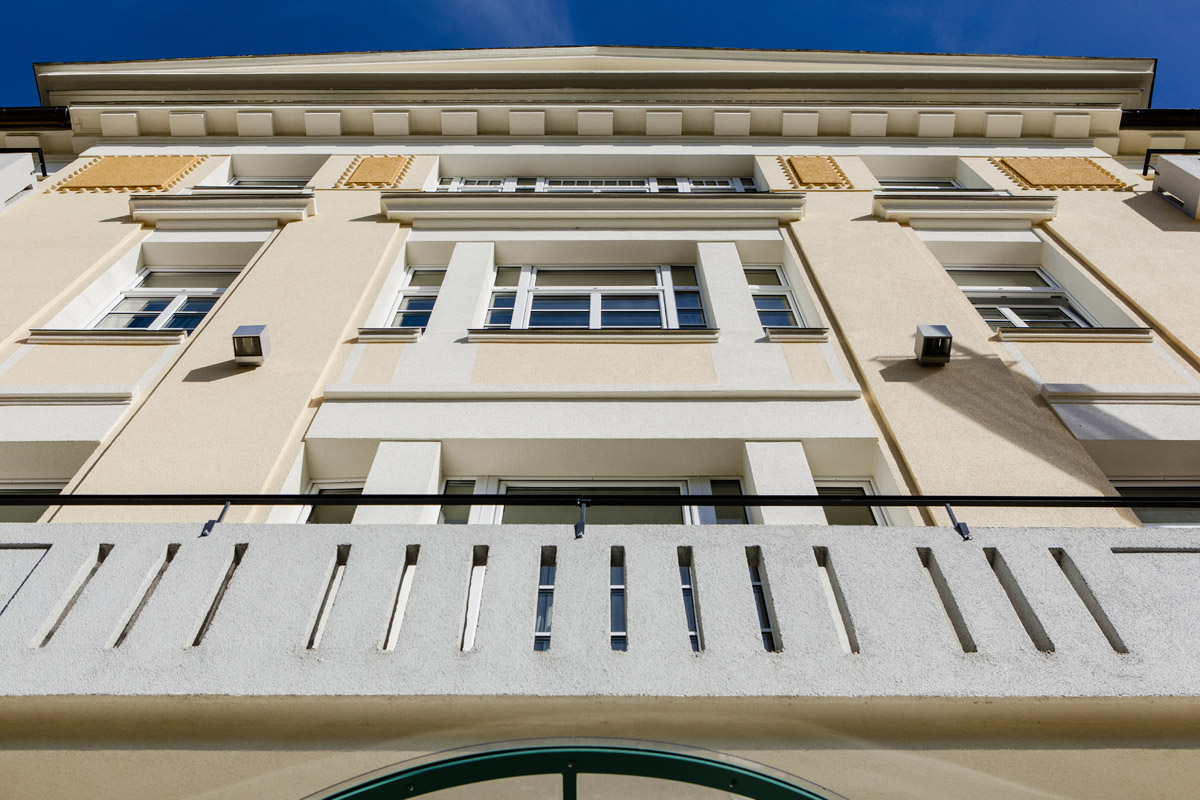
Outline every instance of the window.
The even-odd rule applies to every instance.
[[[1095,323],[1074,302],[1070,296],[1041,267],[1019,266],[947,266],[948,272],[993,330],[1004,327],[1061,329],[1094,327]]]
[[[240,270],[219,270],[201,267],[183,267],[174,266],[167,268],[150,268],[139,272],[133,284],[90,326],[94,328],[117,329],[160,329],[193,331],[237,276]]]
[[[310,507],[304,521],[309,524],[350,524],[358,507],[354,505],[318,505]],[[311,493],[321,495],[346,495],[357,496],[362,494],[363,488],[361,484],[332,483],[320,483],[313,485]]]
[[[610,648],[615,651],[626,651],[628,647],[626,596],[625,553],[623,547],[615,546],[611,548],[610,565]]]
[[[782,267],[770,265],[755,265],[744,268],[744,273],[751,290],[761,323],[765,329],[772,328],[790,328],[803,327],[803,322]]]
[[[556,573],[556,547],[548,546],[542,548],[535,624],[534,651],[541,652],[549,650],[552,621],[553,605],[553,596]]]
[[[58,483],[34,482],[0,482],[0,494],[28,494],[54,496],[60,494],[64,484]],[[37,522],[42,515],[48,509],[50,505],[0,505],[0,522]]]
[[[1170,483],[1163,481],[1140,481],[1116,484],[1115,488],[1122,497],[1177,499],[1193,499],[1200,498],[1200,483]],[[1147,527],[1200,527],[1200,507],[1184,508],[1156,507],[1143,507],[1132,509],[1140,521]]]
[[[565,267],[503,266],[496,269],[495,291],[491,296],[484,323],[486,328],[650,329],[705,328],[707,323],[696,268],[689,265],[598,267]]]
[[[653,178],[517,177],[489,178],[469,177],[442,177],[436,191],[443,192],[561,193],[747,193],[759,191],[752,177],[724,178],[720,177],[700,178],[672,177]]]
[[[826,506],[822,506],[828,525],[860,525],[873,526],[887,524],[880,508],[863,506]],[[863,481],[818,482],[817,491],[818,496],[843,497],[865,497],[874,493],[869,482]]]
[[[472,506],[468,505],[441,506],[439,518],[439,524],[465,524],[469,523]],[[445,481],[443,494],[462,494],[466,495],[473,494],[475,489],[475,480],[471,479],[465,480],[452,480]]]
[[[889,179],[878,179],[883,191],[960,191],[965,188],[961,182],[956,179],[949,178],[937,179],[924,179],[893,178]]]
[[[502,492],[508,495],[553,494],[569,498],[563,505],[543,506],[505,505],[500,521],[505,524],[561,524],[570,525],[579,520],[579,509],[575,502],[575,498],[623,494],[650,496],[678,496],[683,493],[681,486],[656,486],[636,485],[621,486],[603,485],[531,485],[526,482],[504,482]],[[587,525],[624,524],[684,524],[686,514],[680,505],[640,506],[594,505],[587,509]]]
[[[779,652],[780,648],[776,633],[776,628],[770,606],[770,601],[760,547],[754,546],[746,548],[748,567],[751,587],[757,613],[761,639],[764,650],[768,652]]]
[[[693,652],[700,652],[703,648],[696,605],[694,573],[692,563],[692,551],[690,547],[679,547],[678,552],[678,560],[685,615],[690,645]]]
[[[406,274],[404,287],[391,314],[391,321],[389,327],[426,329],[427,325],[445,274],[445,269],[413,267]]]

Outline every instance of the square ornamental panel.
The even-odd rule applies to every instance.
[[[989,159],[998,167],[1019,184],[1027,188],[1065,190],[1118,190],[1128,188],[1125,183],[1090,159],[1081,157],[1006,157]]]
[[[853,188],[850,182],[833,158],[825,156],[794,156],[785,158],[780,157],[779,161],[793,188]]]
[[[205,160],[205,156],[187,156],[166,155],[162,156],[103,156],[86,165],[69,176],[55,188],[57,192],[77,192],[165,191],[173,186]]]
[[[381,188],[394,187],[402,181],[411,161],[410,156],[362,156],[355,159],[336,185],[339,188]]]

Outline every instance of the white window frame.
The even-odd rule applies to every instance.
[[[322,490],[351,489],[365,489],[366,479],[311,480],[303,494],[320,494]],[[301,506],[296,520],[297,524],[306,523],[314,507],[310,505]]]
[[[713,502],[721,497],[711,498],[711,480],[734,480],[743,482],[743,476],[711,476],[644,478],[635,479],[623,478],[538,478],[479,475],[448,475],[441,483],[443,492],[449,481],[475,481],[474,494],[504,494],[508,486],[553,488],[567,486],[615,488],[679,487],[682,495],[695,496],[697,500],[708,504],[683,506],[683,525],[713,524],[715,520],[711,507],[715,505],[730,505],[730,503]],[[503,506],[472,505],[469,513],[468,524],[502,524]]]
[[[216,305],[228,288],[216,287],[144,289],[138,288],[145,279],[155,272],[182,273],[234,273],[234,283],[245,268],[227,265],[213,266],[167,266],[157,265],[141,267],[132,280],[86,327],[90,329],[98,328],[105,317],[112,313],[151,313],[147,312],[118,312],[114,310],[125,300],[139,298],[172,297],[166,308],[159,313],[147,328],[115,328],[111,330],[161,330],[189,299],[212,299],[215,305],[201,317],[197,327],[215,310]],[[167,327],[166,330],[186,330]]]
[[[783,266],[778,264],[743,264],[743,274],[745,278],[745,270],[755,269],[760,270],[770,269],[775,271],[781,283],[777,286],[748,284],[750,280],[746,279],[752,296],[762,296],[783,297],[796,321],[795,328],[806,328],[806,322],[797,302],[785,270]],[[764,331],[769,327],[777,328],[789,326],[769,326],[763,325]]]
[[[814,483],[817,488],[862,488],[866,497],[878,494],[872,478],[864,477],[859,478],[851,477],[839,477],[837,478],[814,478]],[[869,510],[877,526],[881,527],[892,525],[884,507],[869,506]]]
[[[1184,479],[1162,478],[1158,479],[1140,478],[1113,478],[1109,480],[1117,490],[1123,487],[1135,488],[1140,487],[1171,488],[1193,488],[1200,494],[1200,479]],[[1151,523],[1141,522],[1144,528],[1186,528],[1193,529],[1200,528],[1200,523]]]
[[[610,330],[648,330],[679,329],[678,309],[676,305],[676,291],[694,293],[700,297],[700,310],[706,324],[702,327],[687,326],[691,330],[706,330],[711,323],[702,287],[698,285],[676,287],[673,282],[672,267],[687,267],[695,269],[699,283],[699,266],[691,264],[552,265],[500,265],[495,269],[519,267],[521,271],[518,286],[495,286],[495,277],[499,272],[493,272],[493,283],[480,327],[498,330],[513,329],[540,329],[529,325],[534,299],[543,297],[588,295],[589,301],[589,322],[587,326],[573,326],[579,330],[602,330],[602,304],[604,296],[619,296],[654,295],[658,297],[660,322],[658,326],[639,326],[635,328],[606,328]],[[565,286],[536,287],[537,270],[624,271],[655,270],[656,285]],[[495,300],[499,295],[514,295],[512,319],[508,326],[488,324],[491,310],[496,309]]]
[[[957,178],[888,178],[878,178],[882,191],[889,192],[893,191],[904,192],[927,191],[931,192],[952,191],[960,191],[966,188]]]
[[[441,272],[444,278],[448,267],[442,266],[413,265],[406,268],[403,279],[403,283],[397,295],[396,299],[392,304],[385,319],[389,328],[406,329],[406,326],[398,326],[393,324],[397,315],[402,311],[402,306],[406,298],[413,297],[434,297],[434,306],[441,289],[441,283],[437,286],[412,286],[411,282],[416,272],[422,271]],[[426,326],[419,326],[420,330],[424,331]],[[433,307],[427,312],[432,315]]]
[[[959,287],[973,306],[995,307],[1013,327],[1026,328],[1032,327],[1013,309],[1032,308],[1058,308],[1082,328],[1101,327],[1049,273],[1039,266],[1026,264],[995,265],[949,264],[944,266],[949,274],[958,271],[1025,271],[1034,273],[1048,284],[1044,287],[1008,286],[1003,285]]]
[[[681,177],[665,179],[656,177],[588,177],[574,176],[552,177],[483,177],[456,176],[440,177],[437,192],[559,193],[758,193],[757,184],[752,177]],[[518,185],[518,180],[533,181],[532,184]],[[664,180],[674,180],[673,185]]]

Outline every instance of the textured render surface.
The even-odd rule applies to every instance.
[[[8,525],[0,527],[4,544],[50,548],[0,616],[0,667],[6,695],[437,695],[780,697],[1194,697],[1200,694],[1200,604],[1193,581],[1200,558],[1200,533],[1188,530],[974,529],[976,540],[964,544],[947,528],[894,530],[811,526],[592,527],[577,541],[568,526],[292,526],[220,525],[210,538],[198,538],[198,525]],[[613,545],[625,547],[629,607],[629,652],[608,650],[608,562]],[[541,547],[559,548],[551,649],[539,654],[532,647]],[[763,651],[746,563],[746,546],[760,547],[781,653]],[[689,649],[677,569],[679,545],[692,548],[704,652]],[[472,652],[460,652],[473,549],[489,546],[477,637]],[[420,545],[412,589],[394,650],[382,650],[408,548]],[[340,545],[350,545],[347,565],[317,648],[306,650]],[[170,544],[181,545],[120,647],[113,647],[159,570]],[[200,645],[193,645],[240,543],[247,546]],[[835,577],[845,612],[836,612],[823,591],[817,552]],[[18,557],[18,571],[28,568],[27,550],[0,549],[0,558]],[[939,593],[921,556],[933,559],[945,582]],[[114,546],[81,591],[102,543]],[[848,652],[838,630],[850,627],[860,652]],[[961,624],[953,627],[942,604],[957,607]],[[964,652],[964,629],[978,652]]]
[[[871,195],[824,193],[810,197],[806,219],[792,226],[816,284],[827,299],[841,331],[922,493],[971,494],[1104,494],[1112,492],[1102,472],[1046,406],[1033,397],[995,351],[988,328],[930,252],[898,224],[869,218]],[[1028,510],[980,509],[973,513],[979,524],[1122,524],[1122,512],[1080,509]],[[947,324],[955,338],[951,362],[943,368],[920,367],[912,357],[915,331],[920,324]]]
[[[349,188],[369,188],[392,187],[401,181],[412,161],[410,156],[364,156],[352,163],[345,176],[338,182],[338,186]]]
[[[1013,157],[1004,157],[991,160],[1011,177],[1028,188],[1043,189],[1121,189],[1127,187],[1123,181],[1090,159],[1070,157],[1066,158],[1040,157],[1031,158]]]
[[[362,354],[357,363],[352,374],[352,381],[356,383],[373,384],[381,384],[390,383],[406,345],[399,343],[370,343],[358,345],[362,348]]]
[[[21,385],[44,386],[130,385],[138,383],[167,350],[169,346],[110,346],[96,345],[36,345],[31,347],[9,368],[0,372],[0,385],[11,386]]]
[[[1030,342],[1022,342],[1016,345],[1046,383],[1105,384],[1187,385],[1196,383],[1196,378],[1188,376],[1189,370],[1159,348],[1147,343]]]
[[[824,156],[792,156],[785,159],[785,163],[789,176],[793,182],[793,188],[853,188],[845,174],[833,158]]]
[[[150,156],[104,156],[87,165],[55,186],[56,191],[126,191],[130,190],[163,191],[174,185],[205,159],[201,156],[154,155]]]
[[[478,347],[471,381],[478,383],[588,384],[688,383],[715,383],[717,379],[711,346],[706,344],[564,344],[541,343],[533,345],[513,344],[483,344]]]
[[[246,269],[237,285],[189,341],[187,348],[125,429],[103,453],[78,487],[81,492],[125,491],[134,485],[147,492],[216,491],[263,486],[323,379],[370,282],[397,230],[394,226],[372,224],[377,205],[367,193],[329,192],[319,198],[321,213],[304,222],[289,224],[259,259]],[[273,348],[267,364],[251,370],[232,363],[230,335],[241,324],[268,324]],[[208,509],[163,511],[167,519],[208,519]],[[59,520],[80,519],[69,509],[59,512]],[[154,509],[144,511],[153,520]]]

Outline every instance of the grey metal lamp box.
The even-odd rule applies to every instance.
[[[919,325],[917,331],[915,351],[918,363],[928,366],[942,366],[949,361],[951,352],[952,336],[947,326],[940,325]]]
[[[1157,172],[1154,182],[1154,191],[1176,198],[1181,208],[1191,218],[1200,220],[1200,157],[1189,155],[1161,155],[1156,168]]]
[[[270,348],[268,334],[266,325],[244,325],[238,327],[233,334],[234,359],[237,364],[261,365],[269,353]]]

